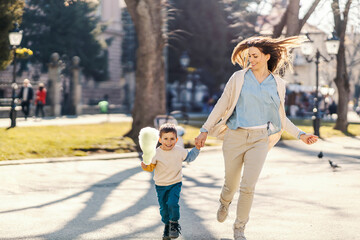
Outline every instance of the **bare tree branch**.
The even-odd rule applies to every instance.
[[[275,38],[280,37],[284,28],[286,24],[287,17],[288,11],[288,7],[282,16],[280,22],[274,26],[273,31],[273,37]]]
[[[349,66],[353,66],[357,64],[353,64],[358,61],[360,61],[356,59],[356,55],[357,56],[360,49],[360,44],[358,44],[354,47],[356,48],[352,51],[351,52],[349,48],[347,48],[348,55],[351,57],[349,57],[351,60],[349,64],[347,65]]]
[[[286,36],[293,36],[298,35],[300,31],[299,26],[300,26],[299,23],[300,22],[299,18],[300,4],[300,0],[290,0],[290,1],[287,7],[288,11],[286,22]]]
[[[353,67],[359,64],[360,64],[360,59],[356,59],[358,60],[354,60],[347,66],[352,67]]]
[[[343,26],[347,27],[345,26],[347,26],[348,18],[350,7],[352,3],[352,0],[348,0],[345,6],[345,9],[343,15],[344,19],[343,20]],[[345,36],[346,28],[345,30],[344,28],[344,38]]]
[[[341,36],[339,36],[341,29],[341,18],[340,14],[341,14],[339,6],[339,1],[337,0],[333,0],[332,4],[331,5],[333,11],[333,15],[334,19],[335,29],[339,37]]]
[[[312,5],[307,12],[303,18],[303,19],[300,20],[300,29],[302,28],[309,18],[316,8],[320,2],[322,0],[315,0]]]
[[[302,20],[298,18],[300,6],[299,5],[299,0],[290,0],[290,1],[286,9],[286,10],[282,16],[280,22],[274,26],[273,31],[273,37],[280,37],[285,26],[287,27],[287,31],[286,36],[289,36],[296,35],[300,34],[302,28],[305,24],[306,22],[319,4],[321,0],[315,0],[303,18]]]

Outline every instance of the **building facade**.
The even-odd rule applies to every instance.
[[[110,104],[114,104],[123,107],[125,97],[123,91],[125,83],[124,79],[122,77],[122,69],[121,58],[122,54],[123,26],[121,17],[124,5],[122,0],[100,0],[96,14],[101,18],[101,22],[107,26],[106,30],[104,32],[100,37],[100,41],[104,42],[108,39],[111,39],[110,44],[107,48],[108,52],[109,70],[109,80],[102,82],[96,82],[90,79],[83,81],[83,94],[82,96],[83,104],[96,104],[106,96]]]

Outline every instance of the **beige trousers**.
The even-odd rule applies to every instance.
[[[268,152],[268,133],[266,129],[245,129],[239,128],[235,130],[228,129],[225,135],[223,145],[223,152],[225,164],[225,180],[220,197],[220,201],[224,204],[230,204],[236,191],[238,190],[240,184],[240,194],[237,206],[237,215],[234,226],[236,228],[244,228],[249,219],[249,215],[253,200],[255,187]],[[242,168],[244,168],[241,181],[240,180]]]

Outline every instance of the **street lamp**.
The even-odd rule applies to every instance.
[[[196,88],[197,82],[198,82],[200,77],[198,73],[198,69],[197,69],[193,67],[189,67],[187,68],[188,78],[189,88],[191,88],[191,102],[192,110],[195,111],[196,109],[196,104],[195,106],[196,100]]]
[[[186,80],[187,80],[189,76],[188,75],[188,71],[187,69],[190,63],[190,58],[186,51],[185,52],[184,51],[180,57],[180,63],[184,71],[185,69],[186,73]],[[187,105],[186,98],[184,103],[183,98],[181,102],[185,105],[182,105],[182,111],[187,112]],[[181,89],[179,83],[179,90],[178,95],[180,98]]]
[[[9,42],[12,47],[14,56],[13,67],[13,73],[12,90],[12,95],[11,108],[10,112],[11,126],[8,128],[12,128],[16,126],[16,106],[15,102],[17,85],[16,82],[16,50],[17,46],[19,46],[21,42],[23,34],[23,31],[18,29],[18,25],[19,24],[15,23],[15,27],[13,31],[9,33]]]
[[[199,73],[198,73],[200,69],[197,69],[193,67],[189,67],[190,62],[190,58],[187,53],[188,52],[183,52],[183,53],[180,58],[180,63],[182,67],[186,72],[187,74],[186,79],[191,82],[191,87],[189,83],[189,88],[191,88],[191,102],[192,110],[196,110],[195,101],[196,103],[196,86],[200,78]]]
[[[310,58],[310,55],[313,54],[314,50],[314,45],[312,40],[310,39],[308,33],[307,36],[309,40],[309,41],[304,42],[301,47],[301,52],[305,55],[307,62],[315,62],[316,66],[316,88],[314,101],[313,116],[313,122],[314,134],[320,137],[320,131],[319,133],[320,125],[320,121],[319,98],[318,94],[319,90],[319,69],[320,57],[326,62],[328,62],[333,59],[333,56],[338,53],[340,42],[337,36],[333,33],[331,38],[328,38],[325,42],[327,53],[332,56],[330,57],[332,58],[328,59],[321,54],[318,48],[316,48],[315,56],[314,56]]]
[[[183,52],[180,58],[180,63],[183,69],[185,69],[189,66],[190,62],[190,58],[186,51],[184,52]]]

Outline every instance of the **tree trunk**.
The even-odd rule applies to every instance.
[[[163,24],[162,9],[162,3],[158,0],[125,0],[129,12],[134,23],[137,34],[139,46],[136,55],[137,59],[135,95],[135,101],[132,113],[133,120],[132,125],[132,129],[125,135],[133,139],[138,147],[138,135],[142,127],[154,126],[154,119],[157,115],[166,113],[165,84],[164,68],[163,49],[165,41],[163,35],[162,28]]]
[[[335,124],[334,128],[343,132],[347,132],[348,123],[347,119],[348,109],[349,95],[350,93],[349,80],[346,68],[345,49],[344,43],[343,41],[340,45],[339,51],[337,57],[337,70],[336,77],[334,80],[338,90],[338,102],[337,113],[338,117]]]
[[[338,0],[333,0],[332,4],[332,8],[334,16],[334,21],[335,25],[334,30],[339,35],[340,44],[337,56],[337,68],[336,77],[334,80],[337,87],[339,96],[338,103],[337,111],[338,117],[334,128],[343,132],[347,132],[348,124],[347,118],[348,110],[349,94],[350,92],[349,79],[346,67],[345,50],[345,36],[348,18],[348,15],[352,1],[353,0],[347,0],[345,7],[342,18]]]

